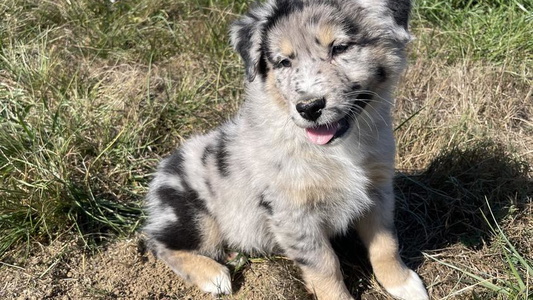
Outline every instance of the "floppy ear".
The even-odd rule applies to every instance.
[[[386,0],[386,5],[392,13],[393,18],[398,26],[402,26],[406,31],[408,28],[408,24],[411,8],[411,0]]]
[[[235,50],[239,53],[243,60],[245,65],[245,70],[248,81],[252,82],[255,78],[258,71],[261,58],[261,42],[263,30],[269,12],[270,6],[266,5],[261,6],[257,5],[256,7],[251,9],[248,13],[233,23],[230,30],[231,43]]]
[[[408,24],[411,7],[411,0],[351,0],[364,10],[370,18],[374,19],[376,24],[381,24],[387,33],[392,35],[397,41],[403,44],[407,44],[412,38],[408,31]]]

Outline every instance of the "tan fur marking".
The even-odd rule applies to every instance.
[[[202,228],[202,237],[201,242],[200,252],[209,256],[215,257],[223,252],[222,245],[223,238],[218,224],[217,224],[215,219],[212,216],[206,215],[200,218],[200,228]]]
[[[390,183],[392,179],[394,172],[392,166],[387,164],[373,163],[367,165],[368,174],[366,175],[369,177],[370,181],[374,186],[378,186]]]
[[[316,295],[317,299],[322,300],[344,300],[353,299],[344,284],[339,262],[336,256],[332,253],[324,253],[320,259],[322,267],[320,269],[301,266],[302,274],[306,284],[307,289]]]
[[[361,238],[367,246],[369,258],[377,280],[385,288],[395,287],[404,283],[409,278],[409,270],[402,261],[398,252],[398,243],[395,234],[381,225],[379,221],[375,219],[375,216],[369,216],[359,221],[358,231]],[[373,211],[374,214],[379,214],[380,212]]]
[[[379,282],[385,287],[394,287],[403,284],[409,275],[409,269],[404,265],[399,256],[397,241],[395,237],[390,236],[390,234],[386,232],[378,232],[376,235],[370,247],[369,256],[374,271]]]
[[[339,163],[335,163],[329,160],[329,158],[311,151],[299,148],[294,150],[294,156],[299,157],[301,161],[297,164],[314,166],[298,177],[294,175],[291,181],[277,181],[276,184],[283,190],[283,194],[288,196],[296,205],[313,205],[320,202],[330,201],[336,199],[334,195],[342,194],[348,182],[342,180],[347,177],[344,166]]]
[[[325,24],[323,25],[322,25],[318,28],[317,37],[318,40],[322,46],[327,47],[335,40],[334,29],[331,25]]]
[[[314,174],[319,174],[323,173],[322,176],[306,176],[305,180],[302,184],[296,177],[293,181],[287,182],[279,182],[278,186],[284,190],[284,194],[288,196],[296,205],[313,205],[317,203],[334,200],[336,194],[342,194],[345,182],[341,182],[346,176],[344,169],[341,165],[335,165],[324,163],[322,163],[323,157],[315,156],[317,157],[308,157],[309,161],[313,161],[318,166],[323,166],[311,172]],[[300,156],[305,155],[300,152]]]
[[[169,250],[160,257],[170,266],[172,270],[181,275],[187,281],[198,286],[203,286],[207,283],[210,283],[212,279],[222,273],[227,272],[227,268],[210,258],[187,251],[171,251]]]
[[[294,55],[294,48],[291,41],[287,38],[283,38],[280,42],[279,48],[282,55],[283,55],[286,57],[290,57]]]
[[[284,193],[286,195],[299,206],[302,205],[311,205],[329,200],[335,197],[331,196],[335,194],[335,190],[326,188],[312,187],[305,189],[296,189],[291,186],[286,189]]]
[[[269,71],[267,75],[266,84],[266,88],[267,92],[271,95],[277,105],[284,110],[288,112],[288,105],[286,100],[285,99],[278,90],[278,89],[275,82],[275,77],[273,73],[272,75],[272,71]]]

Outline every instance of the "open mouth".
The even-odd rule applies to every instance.
[[[339,121],[332,123],[304,129],[306,130],[307,138],[313,143],[319,145],[324,145],[330,143],[334,140],[343,136],[347,132],[350,127],[350,124],[348,120],[349,116],[346,116]]]
[[[349,118],[353,118],[355,114],[360,113],[372,99],[372,95],[368,93],[360,93],[356,98],[355,102],[353,103],[358,109],[340,119],[339,121],[310,128],[306,128],[307,138],[313,143],[319,145],[325,145],[330,143],[336,139],[341,137],[350,129],[350,125]]]

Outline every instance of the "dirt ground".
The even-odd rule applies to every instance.
[[[156,260],[151,253],[141,253],[138,238],[118,241],[110,245],[104,250],[92,255],[82,251],[75,242],[64,244],[58,240],[30,257],[24,266],[5,263],[0,268],[0,277],[2,282],[0,288],[0,298],[6,299],[80,299],[84,298],[99,299],[213,299],[211,295],[204,294],[194,287],[187,285],[160,261]],[[234,283],[235,295],[228,299],[295,299],[307,294],[302,284],[294,277],[298,274],[292,263],[279,259],[275,261],[264,260],[248,264],[243,271],[234,274]]]
[[[114,242],[95,253],[88,253],[81,250],[80,242],[73,241],[66,243],[57,240],[46,246],[42,246],[29,257],[24,265],[17,265],[15,261],[4,260],[0,266],[0,299],[215,299],[210,295],[204,294],[196,288],[186,284],[161,262],[155,259],[151,253],[144,253],[140,237],[133,238]],[[252,259],[240,270],[233,273],[234,295],[221,297],[221,299],[314,299],[306,291],[299,276],[299,272],[293,263],[283,258],[273,259]],[[418,257],[406,258],[407,263],[416,269],[425,282],[433,299],[472,299],[472,290],[454,296],[453,292],[469,286],[462,283],[453,269],[447,268],[430,259]],[[358,258],[355,264],[343,262],[347,285],[357,299],[390,299],[372,278],[364,259]],[[439,252],[438,259],[451,258],[455,260],[464,260],[475,264],[475,259],[488,261],[496,258],[487,250],[473,250],[458,245]],[[475,293],[483,299],[489,299],[481,293]],[[364,256],[361,252],[353,255]],[[340,254],[341,260],[344,254]]]

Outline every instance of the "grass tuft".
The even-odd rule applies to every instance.
[[[463,289],[449,295],[449,297],[462,294],[467,290],[479,285],[493,292],[490,296],[499,299],[528,299],[532,296],[530,287],[533,281],[533,259],[526,257],[517,250],[498,223],[497,219],[490,208],[490,202],[487,200],[488,211],[490,215],[488,219],[483,212],[486,223],[490,228],[497,252],[504,263],[505,270],[501,270],[497,275],[486,274],[465,266],[457,266],[451,263],[438,259],[434,256],[425,254],[425,256],[447,267],[454,269],[474,281],[474,283]]]

